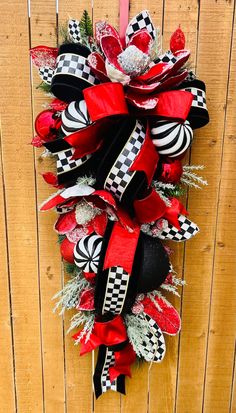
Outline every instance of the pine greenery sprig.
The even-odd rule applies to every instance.
[[[51,91],[51,85],[48,84],[42,81],[36,88],[36,89],[40,89],[41,90],[45,93],[49,93],[50,95]]]
[[[66,235],[62,234],[58,234],[58,240],[57,241],[59,245],[63,242],[66,237]]]
[[[92,176],[89,176],[86,175],[79,177],[76,182],[77,185],[85,185],[92,186],[96,183],[96,179]]]
[[[72,43],[68,34],[68,24],[66,23],[64,24],[60,24],[58,28],[58,36],[59,44],[64,43]]]
[[[157,27],[156,30],[156,36],[154,41],[153,42],[150,52],[151,59],[155,61],[158,57],[158,56],[162,54],[162,36],[161,31],[159,27]]]
[[[59,315],[64,314],[65,310],[70,309],[76,308],[77,303],[78,305],[79,296],[82,290],[87,287],[91,287],[88,281],[83,277],[82,272],[79,272],[79,273],[66,283],[62,290],[55,294],[53,298],[54,299],[58,299],[58,301],[55,306],[53,311],[55,312],[57,309],[61,308]]]
[[[74,329],[83,326],[83,329],[76,340],[74,344],[76,345],[80,343],[82,338],[85,336],[85,342],[87,342],[93,329],[95,318],[95,312],[93,311],[82,311],[84,312],[79,312],[72,317],[71,319],[71,323],[69,329],[67,330],[67,334]]]
[[[84,39],[84,38],[93,37],[93,27],[91,19],[87,11],[88,10],[84,10],[79,24],[81,37]]]
[[[174,189],[167,189],[166,191],[169,197],[176,197],[178,198],[184,196],[186,194],[186,190],[179,185],[175,185]]]
[[[137,356],[141,358],[145,358],[146,354],[143,353],[143,349],[144,343],[147,350],[153,351],[151,342],[147,338],[150,331],[150,327],[148,322],[144,315],[142,313],[137,316],[128,314],[124,316],[125,322],[127,329],[127,334]]]
[[[188,187],[193,187],[198,189],[202,189],[202,186],[205,186],[209,183],[200,176],[193,171],[199,170],[203,170],[205,166],[201,165],[184,165],[183,168],[183,173],[181,178],[181,182],[184,184],[190,186]]]
[[[75,275],[77,268],[75,264],[69,263],[66,262],[65,265],[65,269],[67,274],[74,275]]]

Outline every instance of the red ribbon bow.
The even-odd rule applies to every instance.
[[[128,338],[125,325],[123,319],[119,314],[114,319],[106,322],[101,322],[95,321],[94,325],[93,330],[87,342],[85,336],[80,340],[81,344],[81,348],[80,353],[81,356],[95,349],[101,345],[105,345],[109,347],[117,345],[126,342]],[[130,365],[135,361],[136,355],[130,343],[128,343],[123,349],[114,352],[115,356],[115,364],[109,368],[110,380],[112,381],[117,378],[121,374],[131,376],[130,369]],[[72,337],[76,340],[79,339],[81,332],[81,330]]]
[[[122,317],[119,315],[113,319],[109,321],[105,322],[101,322],[95,321],[93,329],[87,342],[85,336],[80,340],[81,346],[80,355],[83,355],[95,349],[100,345],[113,346],[120,344],[126,341],[128,337],[127,336],[126,328]],[[81,330],[72,337],[76,340],[79,339],[80,333],[81,335]]]

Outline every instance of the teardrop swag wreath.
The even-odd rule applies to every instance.
[[[161,242],[167,240],[181,242],[190,239],[200,230],[188,217],[188,213],[179,199],[188,186],[199,188],[207,183],[197,173],[203,166],[182,165],[181,160],[193,141],[193,129],[202,127],[209,122],[204,83],[198,79],[187,64],[190,54],[185,48],[185,36],[179,27],[170,38],[170,50],[162,53],[159,32],[154,26],[148,11],[143,11],[133,18],[127,26],[125,36],[121,36],[109,23],[102,21],[96,22],[94,35],[91,21],[86,10],[80,21],[69,19],[63,42],[58,49],[42,46],[31,49],[32,62],[37,67],[42,80],[40,88],[51,94],[52,99],[47,108],[38,115],[35,121],[36,135],[31,143],[37,147],[45,146],[44,156],[55,158],[56,174],[49,172],[43,174],[44,181],[58,190],[40,206],[41,211],[55,210],[58,215],[55,228],[59,238],[61,254],[71,279],[56,296],[58,300],[56,308],[61,307],[61,313],[72,308],[76,311],[71,320],[70,330],[80,328],[74,335],[75,344],[80,343],[81,356],[99,347],[97,363],[94,376],[94,389],[97,397],[110,389],[125,393],[125,375],[130,376],[130,365],[138,358],[157,363],[163,360],[166,351],[164,334],[175,335],[180,331],[180,315],[162,294],[166,291],[178,295],[178,287],[185,283],[177,277],[170,261],[171,250]]]

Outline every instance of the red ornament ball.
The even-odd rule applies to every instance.
[[[168,183],[172,183],[175,184],[179,182],[183,172],[182,164],[181,164],[180,160],[173,160],[175,161],[170,161],[167,163],[163,163],[162,166],[162,170],[160,179],[164,182]]]
[[[35,128],[36,132],[40,138],[44,141],[52,140],[52,139],[56,138],[56,133],[59,128],[60,128],[61,124],[61,120],[60,118],[56,116],[56,112],[53,110],[46,110],[42,112],[36,117],[35,124]]]
[[[71,242],[66,238],[62,241],[62,242],[60,246],[60,251],[62,256],[64,260],[72,264],[74,263],[74,250],[75,244]]]

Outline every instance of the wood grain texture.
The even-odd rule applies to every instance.
[[[41,109],[46,97],[34,87],[40,82],[35,70],[31,73],[28,54],[28,47],[43,44],[54,46],[57,40],[55,29],[70,17],[80,18],[84,9],[88,10],[94,20],[106,19],[118,28],[119,18],[119,0],[47,0],[20,0],[11,2],[3,0],[1,18],[1,85],[3,92],[1,102],[2,130],[1,144],[2,157],[0,189],[0,258],[1,262],[0,285],[1,293],[0,308],[1,338],[0,365],[5,374],[0,376],[0,412],[37,413],[106,413],[236,413],[235,376],[236,290],[235,277],[236,267],[235,254],[236,240],[234,228],[236,224],[235,196],[236,174],[235,162],[236,140],[236,52],[235,1],[216,0],[166,0],[155,2],[148,0],[130,0],[130,18],[143,9],[150,10],[155,25],[161,26],[163,33],[163,49],[167,49],[170,35],[180,24],[185,33],[187,46],[192,51],[192,66],[196,67],[199,78],[206,82],[211,124],[196,133],[190,157],[192,164],[206,164],[204,173],[210,185],[202,191],[190,191],[186,199],[191,219],[199,224],[201,233],[185,245],[174,245],[175,255],[173,261],[176,271],[188,281],[181,300],[168,298],[182,313],[183,320],[181,338],[167,337],[167,354],[163,363],[150,367],[146,364],[132,366],[132,380],[127,379],[127,397],[110,391],[96,401],[92,390],[92,354],[81,357],[70,336],[64,336],[73,312],[68,312],[63,319],[52,313],[53,303],[50,298],[61,288],[64,276],[55,234],[52,227],[56,217],[53,213],[38,214],[36,206],[50,194],[50,190],[38,174],[53,167],[50,161],[42,162],[38,159],[40,150],[35,153],[29,144],[32,136],[32,120]],[[31,17],[28,21],[27,7],[30,3]]]
[[[3,374],[0,375],[0,400],[3,411],[15,411],[15,400],[16,394],[15,390],[14,353],[13,330],[11,315],[11,291],[9,275],[9,263],[7,239],[7,223],[6,219],[5,196],[4,177],[2,165],[2,153],[0,153],[0,252],[1,250],[0,259],[0,266],[1,270],[0,277],[0,289],[1,293],[0,304],[0,334],[1,340],[0,363]],[[0,131],[0,152],[1,148],[1,129]]]
[[[2,1],[1,31],[3,38],[1,52],[1,90],[4,90],[1,100],[2,126],[2,147],[4,178],[6,190],[6,211],[8,231],[9,263],[11,286],[12,311],[14,336],[15,368],[17,396],[17,407],[19,413],[37,413],[42,411],[44,401],[43,397],[41,331],[38,268],[35,182],[34,160],[32,148],[28,143],[31,138],[31,115],[32,109],[31,104],[29,58],[29,33],[27,9],[27,2],[23,0],[9,2]]]
[[[176,388],[178,377],[178,363],[179,337],[173,337],[165,335],[167,350],[166,357],[160,365],[153,365],[150,376],[150,396],[149,403],[150,412],[173,412],[175,408]],[[179,24],[184,32],[186,40],[186,48],[191,51],[190,64],[194,69],[196,61],[196,53],[199,7],[197,0],[190,0],[185,2],[172,0],[165,0],[163,8],[163,16],[162,25],[163,39],[162,43],[164,51],[169,49],[169,45],[171,34],[177,29]],[[173,251],[171,258],[172,265],[179,278],[183,278],[183,263],[185,251],[185,243],[177,243],[169,242],[168,245]],[[181,299],[170,294],[166,294],[167,297],[177,310],[181,313]],[[188,151],[183,160],[183,164],[189,164],[190,151]],[[187,206],[188,194],[182,198],[183,205]],[[163,390],[158,391],[159,387]],[[181,287],[179,290],[181,294]]]
[[[62,318],[58,315],[53,313],[53,308],[54,304],[51,299],[62,287],[61,261],[57,236],[53,230],[49,233],[48,228],[53,226],[56,219],[56,214],[52,212],[47,214],[38,213],[37,218],[38,227],[40,288],[41,313],[42,331],[42,341],[44,392],[45,411],[56,411],[59,413],[64,413],[65,403],[64,353],[63,347],[64,337]],[[56,47],[57,39],[56,31],[57,27],[56,10],[56,4],[54,0],[47,1],[47,14],[44,9],[45,4],[44,0],[30,0],[30,46],[34,47],[40,44]],[[36,180],[37,200],[39,206],[55,189],[46,185],[41,175],[41,173],[52,170],[52,159],[42,161],[40,155],[44,149],[35,149]],[[50,100],[41,90],[37,88],[41,81],[37,69],[32,67],[32,93],[33,121],[38,113],[42,111]]]
[[[222,160],[220,167],[220,173],[219,192],[215,242],[215,249],[213,271],[213,278],[208,336],[208,342],[207,355],[205,367],[205,389],[203,401],[203,409],[205,413],[210,413],[212,410],[217,413],[222,413],[230,411],[231,397],[231,389],[234,372],[234,365],[235,341],[236,321],[235,317],[236,311],[236,278],[231,274],[236,274],[236,238],[231,228],[236,228],[236,193],[234,189],[236,176],[236,124],[235,120],[236,102],[236,19],[232,31],[232,42],[231,57],[229,61],[229,80],[227,90],[226,108],[223,137]]]
[[[176,411],[180,413],[201,412],[204,384],[204,371],[206,358],[209,315],[209,310],[211,303],[211,295],[213,267],[215,248],[215,235],[219,194],[220,171],[219,167],[222,157],[222,146],[224,130],[224,119],[227,91],[229,58],[230,54],[232,21],[233,15],[233,3],[221,1],[201,1],[197,65],[197,73],[200,79],[204,80],[207,85],[207,91],[209,111],[211,118],[211,123],[195,135],[195,141],[192,149],[191,164],[206,164],[205,174],[210,186],[204,192],[204,197],[200,191],[190,191],[188,208],[192,219],[199,224],[201,231],[199,235],[186,244],[186,255],[184,269],[185,276],[188,286],[184,289],[182,319],[182,331],[180,343],[179,375],[177,393]],[[221,59],[222,65],[220,70],[214,63],[217,58]],[[214,47],[216,39],[221,39],[221,48]]]

